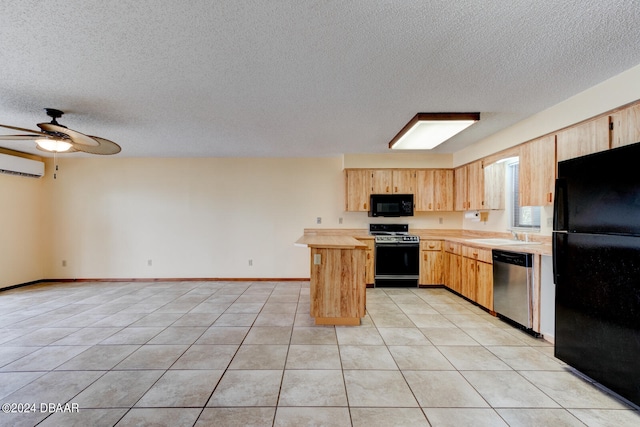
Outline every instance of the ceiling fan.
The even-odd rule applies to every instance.
[[[0,124],[0,127],[24,132],[28,133],[21,135],[0,135],[0,140],[35,140],[37,148],[43,151],[56,153],[83,152],[91,154],[106,155],[111,155],[119,153],[122,149],[119,145],[112,141],[99,137],[87,135],[67,128],[67,127],[58,123],[56,119],[60,118],[65,112],[52,108],[45,108],[47,115],[53,119],[48,123],[38,123],[37,125],[41,130],[39,131]]]

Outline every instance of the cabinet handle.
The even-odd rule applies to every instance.
[[[368,203],[364,203],[363,206],[363,207],[366,211],[368,209],[367,204]]]
[[[389,186],[386,187],[386,192],[389,193],[390,191],[389,190]]]
[[[438,202],[437,206],[437,210],[440,210],[440,205]]]
[[[552,193],[550,193],[552,192],[548,193],[548,202],[552,202]]]
[[[432,203],[429,203],[428,208],[429,210],[432,209]]]
[[[394,191],[395,192],[397,193],[398,191],[398,187],[396,186],[397,187],[393,187],[395,188]]]
[[[431,249],[435,248],[435,244],[430,244],[427,246]]]

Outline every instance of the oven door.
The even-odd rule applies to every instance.
[[[419,276],[419,253],[420,249],[419,244],[393,243],[376,243],[375,248],[375,276],[376,284],[385,280],[407,280],[411,281],[411,286],[415,280],[416,287]]]

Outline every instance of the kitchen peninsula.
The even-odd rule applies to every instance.
[[[531,307],[533,318],[533,330],[540,333],[542,257],[551,255],[550,236],[530,236],[532,242],[514,241],[510,233],[501,233],[458,230],[413,229],[411,233],[420,236],[421,252],[421,273],[420,286],[443,286],[473,302],[493,314],[493,290],[491,249],[500,249],[533,254],[533,283]],[[365,287],[373,283],[373,274],[366,278],[367,269],[373,270],[373,237],[364,229],[304,229],[304,235],[295,244],[311,248],[311,316],[316,318],[316,324],[345,324],[358,325],[360,317],[364,317]],[[360,311],[356,314],[339,314],[348,307],[355,307],[351,295],[338,296],[340,292],[344,293],[346,289],[353,289],[362,294],[356,305]],[[351,319],[351,323],[335,323],[342,317]],[[486,271],[486,275],[478,274]]]
[[[365,251],[367,246],[353,237],[344,235],[321,235],[305,234],[295,244],[299,246],[311,248],[310,263],[310,314],[315,320],[315,325],[337,325],[354,326],[360,324],[360,319],[365,316],[366,283],[365,278]]]

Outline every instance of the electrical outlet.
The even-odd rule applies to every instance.
[[[62,260],[61,265],[63,266],[61,267],[65,267],[67,266],[67,262],[66,260]]]
[[[553,217],[548,217],[547,220],[547,227],[552,227],[553,225]]]
[[[152,259],[148,259],[147,264],[148,266],[152,266]]]
[[[338,218],[338,223],[341,224],[343,224],[343,218],[341,217]]]
[[[443,224],[443,218],[441,217],[439,217],[438,222],[439,220],[439,224]]]
[[[321,263],[321,254],[314,254],[314,265],[320,265]]]
[[[251,266],[253,266],[253,260],[251,259],[248,260],[248,265]]]
[[[322,223],[322,219],[321,217],[317,217],[316,222],[317,224],[321,224]]]

